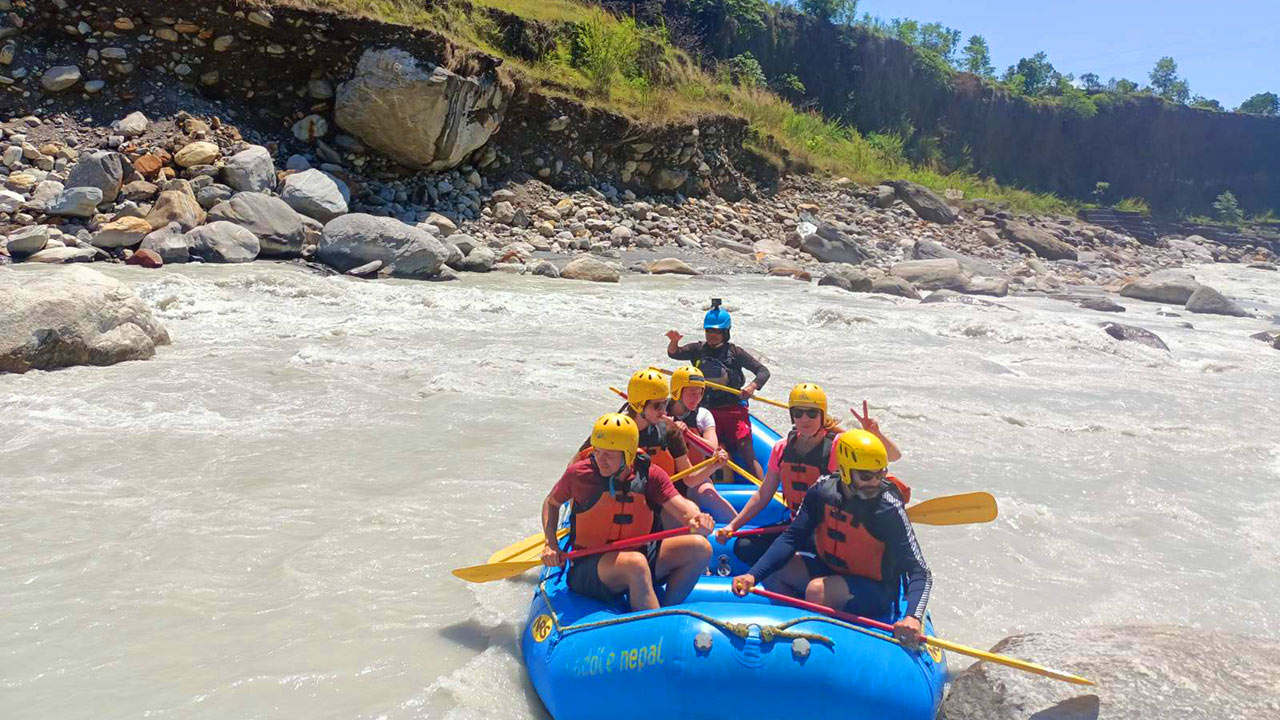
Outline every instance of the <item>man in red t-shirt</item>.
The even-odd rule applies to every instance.
[[[546,542],[541,558],[546,566],[559,567],[566,560],[556,538],[561,505],[571,500],[571,544],[576,548],[595,547],[652,533],[665,515],[669,525],[687,524],[691,534],[671,538],[636,549],[607,552],[571,561],[567,579],[570,590],[607,602],[628,593],[632,611],[650,610],[682,602],[706,570],[712,549],[706,537],[715,526],[712,518],[678,493],[665,470],[649,465],[647,457],[638,454],[639,430],[633,418],[614,412],[596,421],[590,440],[594,452],[570,465],[543,502],[542,519]],[[660,604],[656,588],[666,582],[664,601]]]

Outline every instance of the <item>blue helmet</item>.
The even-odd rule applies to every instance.
[[[732,322],[730,314],[720,306],[719,300],[713,300],[712,305],[712,309],[707,312],[704,318],[704,330],[720,330],[725,331],[730,330],[732,326]]]

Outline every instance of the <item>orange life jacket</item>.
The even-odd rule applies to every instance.
[[[885,544],[877,539],[851,514],[834,505],[828,504],[822,520],[815,531],[814,542],[817,556],[839,574],[861,576],[877,581],[882,581],[882,566]],[[910,488],[896,477],[888,476],[889,487],[883,491],[899,494],[904,504],[909,500]]]
[[[665,420],[641,430],[639,437],[639,449],[650,457],[652,464],[664,470],[670,475],[675,474],[675,460],[667,447],[667,435],[668,427]]]
[[[797,446],[797,434],[794,429],[789,433],[779,464],[780,487],[785,503],[794,516],[798,511],[809,488],[822,476],[827,474],[833,443],[838,434],[830,431],[812,448],[806,453],[801,453]]]
[[[648,503],[645,491],[648,480],[647,472],[642,476],[632,473],[627,480],[616,481],[614,492],[610,492],[608,479],[600,477],[598,471],[596,475],[601,483],[599,493],[587,502],[581,503],[576,501],[572,504],[570,520],[572,543],[575,548],[589,548],[628,539],[653,532],[658,515]]]

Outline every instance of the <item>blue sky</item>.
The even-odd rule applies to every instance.
[[[1058,71],[1077,75],[1094,71],[1104,82],[1111,77],[1125,77],[1145,85],[1151,68],[1161,56],[1170,55],[1177,61],[1181,76],[1189,82],[1192,92],[1218,100],[1230,110],[1253,94],[1264,91],[1280,93],[1280,0],[1220,0],[1214,1],[1156,0],[984,0],[980,2],[953,0],[860,0],[859,15],[866,11],[887,21],[898,16],[926,22],[937,21],[963,32],[962,45],[972,33],[986,37],[998,74],[1021,58],[1043,50]]]

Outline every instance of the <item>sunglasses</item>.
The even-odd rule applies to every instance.
[[[881,479],[888,473],[884,470],[878,471],[851,469],[847,471],[849,480],[857,480],[863,482],[868,482]]]
[[[821,416],[822,411],[816,408],[792,408],[790,411],[790,415],[793,420],[802,417],[817,418]]]

